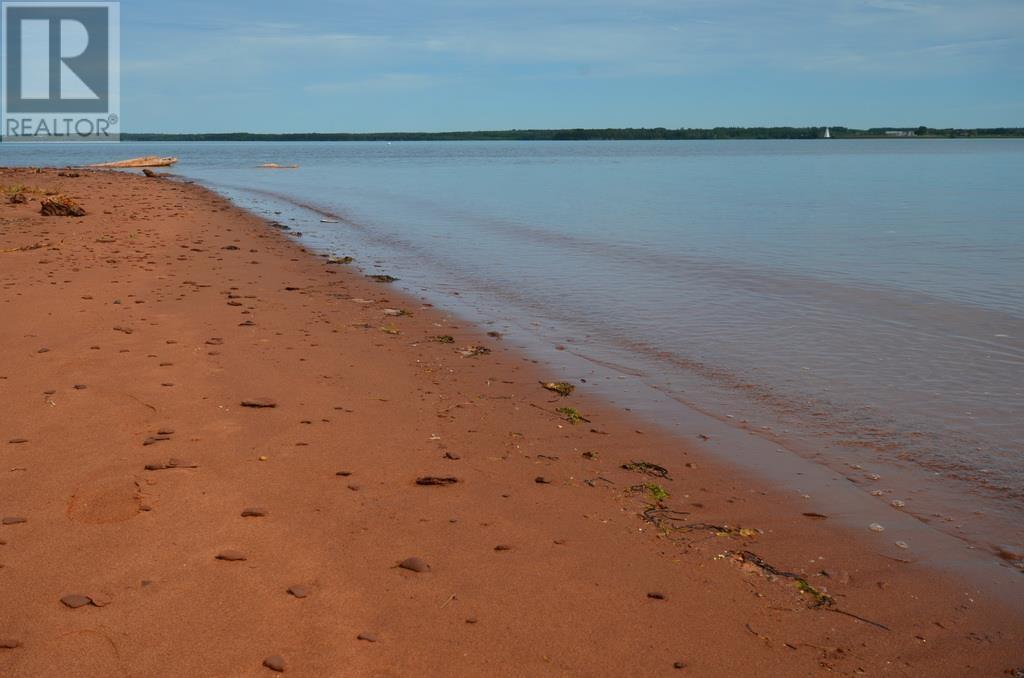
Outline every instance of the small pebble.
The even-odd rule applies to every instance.
[[[535,483],[540,484],[550,484],[551,482],[550,480],[543,476],[539,476],[535,478]]]
[[[93,602],[91,598],[87,596],[78,594],[65,595],[59,601],[69,608],[74,609],[88,605],[91,605]]]
[[[378,641],[378,635],[374,633],[362,632],[357,637],[358,641],[359,640],[365,641],[373,643]]]
[[[244,561],[248,559],[242,552],[235,550],[227,550],[219,553],[214,557],[218,560],[233,562],[238,561]]]
[[[869,529],[876,532],[881,532],[885,530],[884,526],[881,525],[877,523],[871,523],[873,524],[869,525]]]
[[[13,438],[8,441],[9,444],[20,444],[27,443],[29,439],[21,438]]]
[[[683,669],[687,667],[687,666],[684,662],[678,661],[673,663],[673,668],[676,669]]]
[[[276,408],[277,404],[274,400],[267,398],[254,398],[252,399],[247,399],[242,401],[241,404],[244,407],[260,409],[265,408]]]
[[[0,524],[5,525],[13,525],[26,523],[27,519],[23,517],[19,516],[7,516],[0,519]]]
[[[444,458],[451,460],[459,460],[462,458],[459,454],[451,452],[447,452],[446,454],[445,452]]]
[[[266,517],[268,513],[266,509],[255,507],[244,509],[241,514],[242,517]]]
[[[510,545],[500,544],[494,547],[495,552],[496,551],[508,551],[513,549]]]
[[[399,565],[400,568],[419,573],[429,572],[431,568],[423,559],[416,557],[411,557],[402,561]]]
[[[659,600],[666,600],[667,596],[661,592],[649,592],[647,595],[648,598]]]
[[[279,655],[273,655],[263,660],[263,666],[275,672],[285,672],[285,663],[283,658]]]
[[[287,592],[296,598],[301,599],[307,597],[309,594],[308,590],[305,586],[299,585],[295,585],[287,589]]]
[[[0,638],[0,649],[17,649],[22,645],[21,641],[11,638]]]

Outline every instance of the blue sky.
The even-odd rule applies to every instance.
[[[1024,126],[1024,0],[527,0],[391,0],[372,2],[341,0],[123,0],[122,5],[123,118],[125,131],[423,131],[524,128],[752,125],[943,126]]]

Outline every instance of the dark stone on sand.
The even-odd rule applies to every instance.
[[[64,596],[59,601],[69,608],[73,609],[94,604],[91,598],[87,596],[79,594],[72,594]]]
[[[431,568],[424,560],[418,557],[411,557],[402,561],[399,565],[400,568],[419,573],[429,572]]]
[[[44,347],[37,350],[37,353],[46,353],[50,351],[50,349],[45,347]]]
[[[336,473],[336,477],[337,476],[347,477],[352,475],[352,471],[340,471]]]
[[[114,332],[115,331],[121,332],[125,334],[132,334],[133,330],[130,328],[122,326],[117,326],[113,327]]]
[[[352,491],[359,491],[361,490],[361,486],[357,484],[353,483],[349,483],[347,487]]]
[[[288,587],[287,592],[296,598],[302,599],[306,597],[310,594],[308,590],[305,586],[299,585]]]
[[[72,387],[76,390],[83,390],[87,389],[87,386],[83,384],[76,384]]]
[[[231,562],[244,561],[248,559],[242,552],[228,549],[219,553],[214,557],[218,560]]]
[[[239,247],[234,245],[229,245],[222,247],[223,250],[234,251],[240,250],[239,249]]]
[[[166,464],[160,463],[153,463],[145,465],[144,469],[149,471],[164,470],[168,468]]]
[[[255,322],[251,320],[246,320],[239,324],[239,326],[246,327],[255,325]]]
[[[275,672],[285,672],[285,663],[283,658],[279,655],[273,655],[263,660],[263,666]]]
[[[494,547],[495,552],[496,551],[509,551],[513,549],[510,545],[500,544]]]
[[[242,407],[245,407],[260,409],[265,408],[276,408],[277,404],[274,400],[264,397],[259,398],[246,399],[241,402]]]
[[[436,477],[438,476],[424,476],[416,479],[416,484],[423,486],[439,486],[455,484],[459,482],[457,478],[450,476]]]
[[[13,525],[26,523],[27,519],[23,517],[19,516],[7,516],[0,519],[0,524],[5,525]]]
[[[550,484],[551,482],[552,481],[543,476],[539,476],[535,478],[535,483],[540,484]]]
[[[684,669],[688,666],[685,662],[677,661],[673,663],[673,668],[678,670],[679,669]]]
[[[168,436],[173,435],[175,431],[172,429],[166,428],[162,428],[157,431],[157,434],[163,436]]]
[[[11,638],[0,638],[0,650],[7,649],[15,649],[19,648],[23,644],[19,640]]]
[[[468,624],[474,624],[478,623],[478,620],[474,617],[470,617],[464,621]]]
[[[648,598],[659,600],[666,600],[667,596],[661,592],[649,592],[647,595]]]
[[[459,460],[462,458],[459,454],[451,452],[446,452],[444,456],[444,458],[451,460]]]
[[[290,286],[286,286],[285,289],[287,291],[298,291],[302,289],[300,287]]]
[[[143,168],[142,171],[144,176],[148,178],[155,178],[159,175],[152,170],[147,168]]]
[[[198,468],[198,464],[193,462],[177,458],[170,458],[167,463],[168,468]]]
[[[27,443],[29,439],[21,438],[13,438],[8,441],[9,444],[20,444]]]
[[[264,517],[268,515],[267,509],[262,508],[254,507],[244,509],[241,514],[242,517]]]
[[[367,632],[363,632],[357,635],[357,639],[368,642],[374,643],[378,641],[378,635],[374,633]]]
[[[221,345],[223,344],[223,340],[224,339],[215,337],[207,340],[205,343],[209,345]]]

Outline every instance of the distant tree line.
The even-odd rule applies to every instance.
[[[782,139],[813,139],[824,137],[826,127],[730,127],[669,129],[660,128],[630,128],[474,131],[444,132],[310,133],[263,134],[257,133],[210,133],[192,134],[124,133],[120,139],[128,141],[456,141],[479,140],[508,141],[653,140]],[[869,138],[898,136],[909,137],[1024,137],[1024,128],[932,128],[926,127],[857,129],[838,126],[829,128],[832,138]]]

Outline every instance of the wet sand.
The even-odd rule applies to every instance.
[[[270,676],[281,670],[295,676],[540,675],[1000,675],[1024,665],[1024,621],[1019,584],[995,597],[984,583],[941,573],[881,550],[872,538],[814,514],[789,495],[710,458],[698,444],[660,433],[587,395],[584,382],[564,398],[537,383],[561,380],[487,335],[361,274],[354,264],[330,263],[256,217],[193,185],[115,173],[0,170],[0,185],[28,187],[26,204],[0,204],[0,637],[0,676]],[[38,202],[47,190],[70,195],[86,208],[85,217],[43,217]],[[585,420],[573,424],[560,408],[574,408]]]

